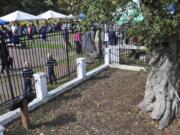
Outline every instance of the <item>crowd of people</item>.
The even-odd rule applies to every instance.
[[[19,25],[17,24],[13,24],[5,26],[1,26],[3,27],[0,29],[4,34],[6,39],[8,39],[8,42],[12,44],[13,45],[20,44],[20,37],[25,36],[27,36],[28,39],[33,39],[33,35],[36,34],[40,34],[42,39],[42,40],[46,41],[47,37],[47,33],[52,32],[57,32],[65,30],[69,31],[68,32],[81,32],[81,30],[79,28],[81,27],[79,23],[70,20],[66,22],[47,23],[46,21],[44,24],[39,24],[38,21],[35,25],[34,23],[30,24]],[[110,25],[108,27],[104,28],[101,27],[101,31],[105,35],[101,36],[101,40],[107,44],[112,45],[117,45],[118,41],[119,40],[124,42],[126,38],[126,43],[132,43],[132,41],[135,45],[138,41],[138,39],[134,37],[129,40],[129,39],[125,37],[125,28],[124,26]],[[74,42],[79,46],[80,46],[80,41],[79,43],[80,37],[80,36],[81,35],[77,36],[78,34],[76,33],[76,36],[74,36]],[[96,35],[94,34],[91,39],[95,38],[94,39],[94,40],[98,38],[97,33]],[[93,28],[95,32],[99,32],[98,29],[100,29],[93,26]],[[80,47],[76,49],[79,54],[80,50],[81,52]],[[77,31],[77,27],[79,30]]]
[[[27,36],[30,39],[32,39],[34,34],[41,34],[41,38],[44,40],[46,40],[46,33],[59,31],[67,29],[68,31],[72,31],[75,24],[73,21],[66,21],[68,22],[63,22],[49,23],[45,22],[44,24],[39,24],[38,21],[35,25],[34,23],[30,24],[19,25],[14,23],[15,24],[12,24],[4,26],[2,24],[0,31],[2,31],[6,39],[9,39],[9,42],[16,45],[20,43],[19,37],[23,36]]]
[[[72,21],[69,21],[65,22],[47,23],[39,25],[38,24],[40,23],[26,25],[26,24],[23,25],[13,24],[5,26],[2,26],[1,33],[3,33],[8,42],[9,43],[13,45],[20,44],[21,42],[20,36],[21,37],[26,35],[29,40],[33,39],[33,35],[36,34],[40,34],[40,38],[44,41],[48,40],[47,39],[47,33],[64,31],[63,34],[63,38],[66,44],[68,44],[69,48],[72,48],[72,41],[68,41],[70,40],[69,33],[74,34],[73,37],[73,42],[74,42],[76,46],[76,50],[77,54],[79,54],[83,51],[87,52],[88,53],[93,53],[97,56],[102,55],[102,45],[109,45],[114,46],[118,44],[118,42],[124,43],[124,41],[127,45],[128,43],[133,44],[137,44],[138,40],[136,37],[134,37],[130,39],[126,38],[126,33],[125,26],[118,26],[114,24],[106,26],[107,27],[98,26],[98,27],[93,25],[89,31],[80,31],[82,30],[80,24],[76,22]]]

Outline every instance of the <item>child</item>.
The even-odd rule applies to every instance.
[[[56,60],[53,58],[52,54],[49,53],[47,57],[47,59],[45,65],[47,66],[48,70],[48,77],[50,81],[50,84],[53,84],[53,80],[56,84],[57,82],[57,81],[54,71],[54,66],[58,65],[57,64]]]
[[[31,67],[30,63],[27,62],[27,60],[24,64],[24,67],[21,73],[22,76],[24,81],[24,88],[23,95],[26,96],[30,95],[30,94],[32,91],[32,80],[31,80],[33,76],[33,72],[34,73]]]

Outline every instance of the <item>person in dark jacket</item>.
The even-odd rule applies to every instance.
[[[47,30],[46,26],[42,26],[41,31],[41,37],[45,42],[47,38],[47,32],[46,34]]]
[[[23,95],[26,96],[30,95],[30,94],[32,91],[32,80],[34,72],[33,71],[31,67],[30,63],[28,63],[27,60],[24,64],[24,67],[21,73],[22,78],[23,76],[24,84],[24,88]]]
[[[1,66],[2,66],[1,70],[1,74],[4,74],[4,70],[6,67],[7,65],[8,67],[8,62],[9,52],[7,46],[6,47],[5,36],[4,34],[1,30],[0,32],[0,54]]]
[[[64,40],[66,44],[66,48],[67,50],[67,46],[71,48],[72,50],[72,46],[69,40],[69,32],[67,28],[68,27],[65,27],[64,34]]]
[[[45,64],[47,67],[48,78],[50,82],[50,84],[53,84],[53,80],[56,84],[57,82],[57,81],[54,70],[54,66],[58,65],[57,64],[57,61],[53,58],[52,54],[49,53],[47,57],[47,59],[45,63]]]
[[[109,44],[110,45],[116,45],[117,44],[117,40],[116,33],[113,29],[110,29],[108,34]]]

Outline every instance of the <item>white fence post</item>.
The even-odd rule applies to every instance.
[[[76,59],[77,69],[77,77],[80,79],[84,79],[86,76],[86,59],[84,58],[78,58]]]
[[[42,100],[47,96],[48,92],[47,87],[47,83],[46,74],[41,72],[39,73],[37,73],[33,75],[34,77],[35,82],[35,86],[37,98],[38,98]]]
[[[105,65],[109,65],[110,63],[110,49],[109,48],[105,48],[105,54],[104,59]]]
[[[4,132],[5,128],[0,125],[0,135],[4,135]]]

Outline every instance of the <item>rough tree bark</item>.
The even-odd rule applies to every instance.
[[[169,46],[162,50],[158,49],[154,50],[152,59],[150,61],[151,69],[148,75],[146,85],[145,95],[143,100],[138,106],[141,110],[146,112],[150,112],[150,117],[155,120],[159,120],[159,129],[163,129],[169,125],[171,123],[174,118],[180,118],[180,101],[179,101],[175,92],[175,90],[179,96],[180,92],[180,71],[179,52],[179,48],[177,42],[171,42]]]

